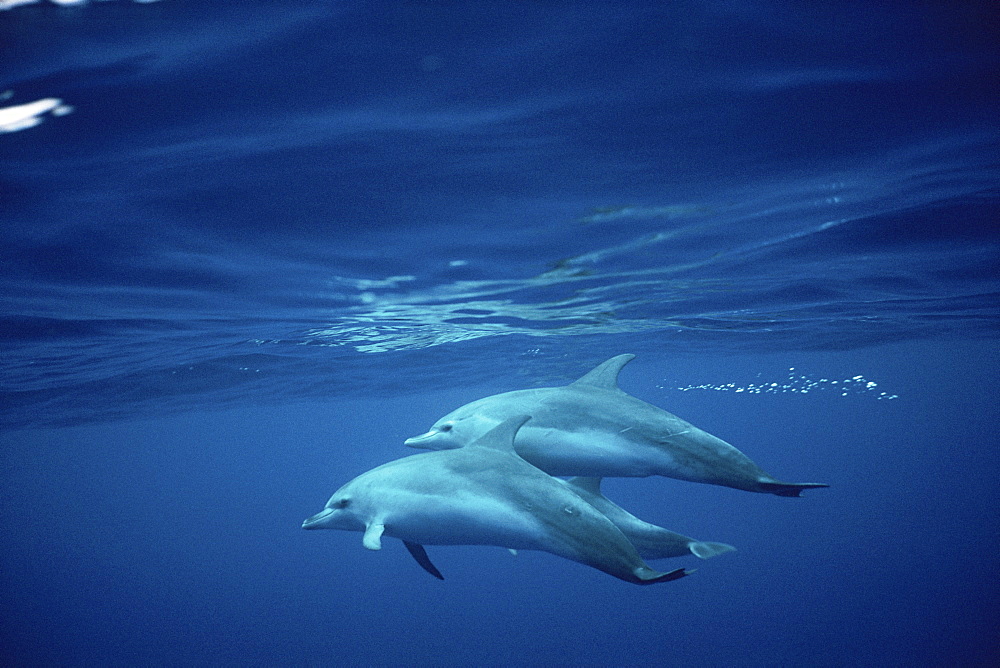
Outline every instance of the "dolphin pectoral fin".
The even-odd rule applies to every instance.
[[[689,544],[688,547],[692,554],[702,559],[706,559],[737,550],[734,547],[726,544],[714,542],[706,542],[696,541]]]
[[[819,483],[796,483],[766,482],[762,481],[758,483],[760,491],[786,497],[799,497],[803,490],[817,488],[826,488],[830,485]]]
[[[364,547],[370,550],[377,550],[381,549],[381,537],[384,531],[384,525],[379,523],[372,523],[367,526],[363,538],[363,543]]]
[[[441,580],[445,580],[443,576],[430,560],[425,549],[422,545],[408,541],[403,540],[404,545],[420,566],[431,575]]]
[[[678,569],[664,573],[658,572],[647,567],[639,567],[634,572],[637,578],[636,583],[644,585],[676,580],[691,574],[695,570]]]

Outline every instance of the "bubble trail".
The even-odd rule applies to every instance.
[[[867,395],[879,400],[891,400],[899,398],[899,395],[880,390],[877,383],[859,375],[844,379],[816,378],[810,375],[797,373],[795,367],[790,367],[787,379],[781,382],[763,382],[744,384],[733,383],[692,385],[673,387],[657,385],[657,389],[671,389],[681,391],[702,390],[729,391],[737,393],[762,394],[773,394],[786,393],[807,394],[811,392],[824,391],[836,392],[845,397],[851,395]]]

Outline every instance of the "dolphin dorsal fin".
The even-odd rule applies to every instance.
[[[600,487],[602,479],[601,477],[589,477],[579,476],[568,479],[567,482],[570,486],[580,489],[596,496],[603,496]]]
[[[488,431],[468,446],[481,447],[504,451],[514,452],[514,437],[522,425],[530,419],[530,415],[517,415],[503,421]]]
[[[622,367],[636,357],[632,354],[623,354],[612,358],[604,362],[596,367],[579,379],[570,385],[587,385],[609,390],[619,390],[617,380]]]

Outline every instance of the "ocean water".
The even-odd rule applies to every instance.
[[[986,666],[1000,657],[998,378],[1000,367],[1000,44],[994,3],[566,2],[64,2],[0,0],[0,659],[6,665],[423,665]],[[429,578],[394,539],[377,553],[363,549],[360,533],[301,531],[338,486],[378,464],[414,453],[402,444],[463,403],[501,391],[565,384],[624,351],[638,355],[621,373],[622,388],[736,445],[777,478],[830,483],[792,500],[663,478],[607,479],[605,494],[637,516],[696,538],[733,544],[734,554],[652,562],[657,569],[698,568],[690,578],[641,588],[550,554],[485,547],[427,547],[446,580]]]

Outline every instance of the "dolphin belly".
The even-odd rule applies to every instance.
[[[525,550],[541,549],[545,542],[543,529],[527,515],[494,498],[457,494],[453,497],[435,499],[425,498],[405,511],[396,511],[385,521],[386,535],[422,545],[486,545]]]
[[[515,441],[515,448],[518,454],[530,463],[553,476],[642,477],[660,474],[659,471],[677,465],[670,453],[638,443],[621,434],[597,430],[566,431],[561,429],[539,428],[535,429],[522,429]]]

